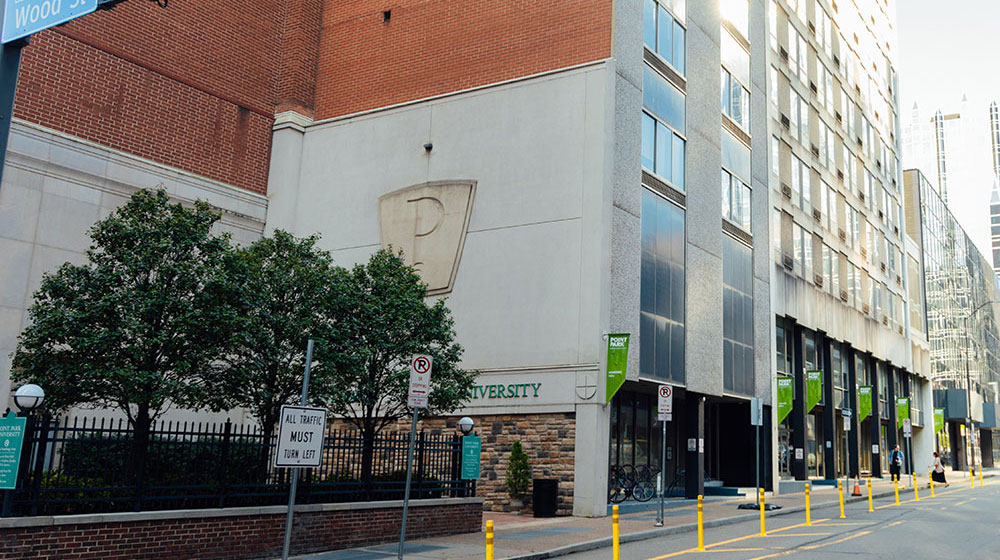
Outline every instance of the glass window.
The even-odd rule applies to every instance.
[[[662,0],[658,2],[654,0],[644,0],[643,21],[643,40],[648,49],[658,54],[678,71],[682,76],[685,71],[684,55],[685,29],[673,14],[683,20],[683,2],[676,0]]]
[[[645,108],[681,133],[685,132],[685,99],[683,94],[649,66],[643,65],[643,103]]]
[[[741,127],[749,130],[750,92],[734,79],[724,67],[721,71],[721,86],[722,112],[731,118]]]
[[[729,236],[723,235],[723,249],[724,355],[724,390],[736,393],[750,395],[754,392],[753,359],[752,284],[752,252],[750,248]]]
[[[642,164],[647,170],[652,171],[670,183],[679,190],[684,190],[684,157],[685,151],[684,140],[664,124],[647,113],[642,112]]]
[[[647,377],[680,383],[684,383],[684,314],[685,300],[684,229],[685,215],[683,210],[650,191],[643,189],[641,215],[641,244],[642,248],[640,280],[640,374]]]
[[[726,168],[746,182],[750,182],[750,162],[751,156],[750,149],[744,144],[727,131],[723,129],[722,134],[722,163]]]
[[[722,0],[720,5],[722,17],[726,19],[733,27],[743,35],[743,37],[749,39],[749,9],[748,0]]]
[[[749,232],[751,228],[751,192],[750,187],[744,184],[725,170],[722,171],[721,185],[722,189],[722,209],[723,217]]]
[[[744,84],[750,84],[750,54],[736,40],[733,36],[725,32],[721,34],[721,59],[722,65],[728,69],[738,80]]]

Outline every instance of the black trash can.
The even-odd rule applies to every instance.
[[[558,479],[533,479],[532,505],[533,509],[533,516],[537,518],[552,517],[556,516],[558,500]]]

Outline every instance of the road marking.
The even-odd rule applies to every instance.
[[[759,532],[741,537],[738,537],[711,544],[705,545],[706,550],[710,548],[714,550],[718,547],[736,542],[759,537]],[[663,560],[691,553],[698,552],[697,548],[691,548],[672,553],[647,559],[648,560]],[[786,527],[769,530],[769,533],[776,533],[796,528],[800,528],[806,526],[804,522]],[[814,524],[820,522],[826,520],[817,520]]]
[[[818,533],[787,533],[779,535],[765,535],[768,537],[799,537],[820,536],[831,535],[835,533],[829,532],[820,532]]]
[[[756,551],[769,550],[766,548],[728,548],[726,549],[713,549],[713,552],[739,552]]]
[[[820,544],[802,547],[805,550],[811,550],[822,547],[830,545],[837,544],[862,536],[866,535],[871,533],[871,531],[860,531],[862,532],[855,533],[844,538],[829,542]]]
[[[887,528],[891,527],[896,526],[903,523],[904,522],[903,520],[899,520],[889,524],[882,528]]]

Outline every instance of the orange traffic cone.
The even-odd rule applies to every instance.
[[[862,496],[859,481],[859,479],[856,479],[855,484],[852,491],[852,496]]]

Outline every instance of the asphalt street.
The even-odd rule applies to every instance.
[[[892,497],[875,500],[875,512],[869,512],[867,502],[847,504],[845,508],[846,519],[840,519],[837,507],[813,511],[811,526],[805,525],[805,513],[767,518],[765,536],[760,536],[759,521],[705,529],[705,553],[697,550],[697,534],[693,532],[621,545],[621,560],[653,560],[701,558],[717,558],[721,560],[760,560],[774,558],[842,559],[846,557],[924,559],[959,558],[975,559],[1000,558],[1000,481],[972,488],[956,479],[948,489],[937,488],[936,497],[931,497],[929,489],[921,488],[920,501],[915,501],[911,487],[901,491],[899,506]],[[607,560],[612,558],[612,549],[603,549],[565,556],[569,560]]]

